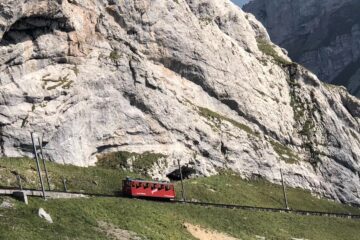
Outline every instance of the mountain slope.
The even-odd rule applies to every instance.
[[[111,198],[91,198],[89,199],[55,200],[49,200],[45,202],[40,199],[33,199],[28,206],[16,203],[16,209],[0,209],[0,213],[7,216],[6,221],[0,221],[1,230],[0,235],[1,239],[26,239],[31,240],[42,239],[45,235],[47,239],[79,239],[83,240],[90,239],[129,239],[127,238],[115,238],[118,231],[127,230],[137,233],[138,239],[165,240],[169,239],[180,240],[196,239],[191,236],[184,226],[184,223],[191,223],[207,229],[223,232],[240,239],[251,240],[261,236],[272,239],[288,240],[292,238],[326,240],[335,240],[339,239],[358,240],[359,221],[347,219],[301,216],[283,213],[267,213],[215,208],[207,208],[177,204],[170,204],[138,200]],[[36,213],[41,206],[53,217],[54,224],[49,224],[44,220],[39,218]]]
[[[358,13],[360,9],[360,1],[352,0],[336,1],[332,0],[284,1],[275,1],[255,0],[245,6],[244,10],[252,13],[266,26],[273,41],[288,50],[290,56],[295,60],[311,70],[318,75],[321,80],[338,85],[346,86],[351,93],[359,97],[360,93],[360,53],[359,49],[360,45],[360,19]]]
[[[357,239],[360,222],[354,219],[345,219],[332,217],[302,216],[290,213],[276,213],[249,211],[196,206],[157,201],[146,201],[138,199],[129,199],[117,197],[94,197],[83,199],[49,199],[45,201],[39,198],[29,198],[29,205],[9,198],[0,196],[0,215],[7,221],[0,221],[0,239],[43,239],[45,235],[47,239],[155,239],[193,239],[183,224],[190,223],[208,229],[213,229],[241,239],[256,239],[256,235],[265,237],[269,239],[287,239],[296,238],[324,240],[337,239]],[[217,176],[198,178],[184,181],[186,197],[193,200],[220,203],[237,204],[263,207],[280,208],[284,207],[282,187],[262,180],[246,181],[230,172],[223,172]],[[98,166],[87,168],[49,163],[48,167],[52,189],[63,190],[62,178],[66,178],[69,191],[114,195],[121,189],[121,179],[129,173],[113,169],[106,169]],[[18,187],[14,170],[21,176],[24,188],[40,188],[35,168],[35,161],[31,159],[6,159],[0,158],[0,187]],[[359,214],[360,209],[312,196],[309,192],[299,189],[287,188],[289,204],[292,209]],[[54,222],[50,224],[37,216],[37,212],[40,207],[45,209],[51,216]],[[181,197],[181,185],[178,181],[176,188],[179,200]],[[126,237],[130,230],[136,238]],[[2,208],[9,205],[14,207],[10,208]]]
[[[6,2],[0,12],[0,76],[1,84],[0,119],[1,153],[5,156],[31,155],[30,131],[44,133],[45,155],[56,162],[86,166],[92,165],[98,160],[108,156],[123,161],[120,166],[131,167],[143,158],[154,168],[148,173],[161,178],[177,169],[177,159],[189,169],[189,174],[210,176],[225,168],[231,169],[246,178],[261,177],[276,183],[280,182],[279,168],[283,169],[289,186],[304,188],[342,202],[360,203],[358,192],[360,185],[359,176],[360,137],[358,120],[360,103],[343,89],[321,84],[314,74],[295,64],[276,46],[271,43],[264,28],[252,15],[244,13],[228,0],[128,1],[53,1],[39,0],[35,3],[26,1]]]

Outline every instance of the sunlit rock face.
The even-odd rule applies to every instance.
[[[246,14],[237,6],[226,0],[186,0],[93,1],[89,0],[55,1],[40,0],[39,1],[1,1],[0,16],[0,147],[2,156],[31,156],[30,131],[43,135],[46,156],[55,162],[85,166],[94,165],[99,156],[113,152],[152,153],[164,156],[155,163],[151,170],[153,177],[163,177],[175,171],[178,159],[191,175],[209,176],[223,169],[231,169],[245,178],[260,177],[276,183],[280,182],[280,167],[284,171],[287,184],[293,187],[300,187],[343,202],[358,203],[360,140],[358,119],[360,115],[360,103],[342,88],[323,85],[313,73],[291,62],[282,49],[272,44],[264,27],[250,14]]]
[[[278,44],[287,49],[291,58],[313,71],[323,81],[344,86],[355,96],[360,96],[360,19],[359,15],[360,7],[360,2],[356,0],[345,0],[341,1],[331,0],[308,0],[304,1],[296,0],[292,1],[282,0],[277,1],[255,0],[245,6],[244,10],[252,13],[266,26],[273,41]]]

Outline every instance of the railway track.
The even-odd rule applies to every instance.
[[[227,204],[191,201],[173,200],[169,202],[162,202],[171,204],[174,203],[179,204],[194,205],[206,207],[212,207],[228,209],[237,209],[249,211],[265,212],[284,213],[288,213],[306,216],[314,216],[331,217],[353,219],[360,219],[360,215],[356,214],[346,213],[324,212],[318,211],[312,211],[291,209],[281,208],[271,208],[241,205]],[[116,198],[114,197],[123,198],[128,198],[120,195],[99,194],[79,192],[50,191],[46,191],[46,197],[61,198],[74,198],[87,196],[88,197],[107,197]],[[27,189],[26,192],[28,196],[41,197],[42,195],[41,191],[37,190]],[[0,195],[11,195],[15,191],[20,191],[17,189],[0,189]]]
[[[294,209],[278,208],[270,208],[251,206],[242,205],[224,204],[216,203],[200,202],[188,201],[174,200],[173,202],[180,204],[185,204],[202,206],[207,207],[213,207],[231,209],[238,209],[252,211],[266,212],[289,213],[306,216],[313,216],[334,217],[341,218],[356,219],[360,219],[360,215],[348,213],[323,212],[317,211],[298,210]]]

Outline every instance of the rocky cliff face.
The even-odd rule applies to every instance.
[[[292,1],[282,0],[277,1],[255,0],[245,6],[244,10],[252,13],[266,26],[273,41],[288,50],[290,57],[316,73],[321,80],[338,85],[346,86],[351,93],[359,97],[360,93],[360,20],[359,14],[360,8],[360,2],[356,0],[345,0],[341,1],[331,0],[308,0],[304,1],[296,0]]]
[[[301,187],[343,202],[360,203],[358,190],[360,186],[359,176],[360,138],[359,132],[360,102],[341,88],[321,84],[315,75],[290,60],[279,48],[271,43],[265,30],[252,15],[244,13],[228,0],[140,0],[132,1],[70,0],[2,1],[0,9],[0,117],[1,155],[6,156],[31,155],[29,132],[43,133],[47,157],[57,162],[87,166],[94,164],[98,158],[107,153],[124,151],[138,153],[151,152],[164,155],[152,169],[153,176],[163,176],[175,170],[178,159],[196,174],[208,176],[222,169],[231,169],[246,178],[261,177],[280,183],[279,168],[283,169],[287,183],[294,187]]]

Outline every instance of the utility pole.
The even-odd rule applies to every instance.
[[[46,178],[49,192],[50,191],[51,191],[49,178],[47,169],[46,164],[45,158],[44,157],[42,144],[43,144],[42,138],[41,141],[39,136],[38,141],[40,147],[40,151],[42,159],[42,160],[44,167]]]
[[[183,178],[182,171],[180,163],[180,160],[178,160],[178,164],[180,175],[181,181],[182,195],[182,200],[186,202],[184,189]]]
[[[17,181],[18,181],[18,185],[20,189],[20,191],[23,191],[22,183],[21,176],[20,175],[16,175]]]
[[[39,176],[41,186],[43,197],[46,201],[46,196],[43,182],[43,178],[42,178],[40,166],[37,152],[35,143],[34,139],[33,132],[31,132],[31,137],[33,145],[34,152],[35,156],[36,162],[37,171]]]
[[[280,167],[280,169],[281,177],[283,189],[284,201],[285,201],[286,209],[288,210],[290,209],[288,204],[288,200],[286,191],[286,187],[284,181],[282,170]]]

